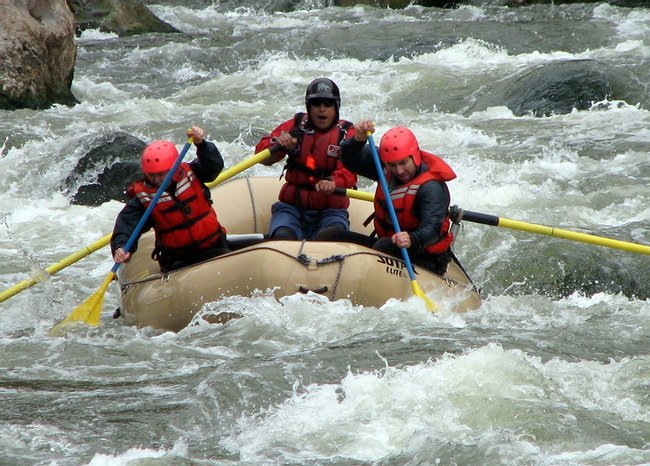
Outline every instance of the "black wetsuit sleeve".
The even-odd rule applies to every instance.
[[[375,165],[370,147],[364,142],[357,141],[354,137],[341,142],[341,159],[345,167],[351,171],[374,181],[378,181],[378,176],[376,170]]]
[[[197,158],[190,162],[191,169],[196,175],[198,179],[204,183],[208,183],[214,180],[220,174],[224,167],[224,162],[219,150],[218,149],[215,144],[209,141],[204,140],[199,144],[196,147]]]
[[[418,228],[410,232],[412,246],[408,249],[414,253],[418,253],[428,246],[436,242],[440,239],[440,232],[443,221],[447,215],[450,201],[449,195],[443,183],[436,181],[428,181],[419,187],[414,204],[415,215],[421,220]]]
[[[111,250],[113,254],[119,248],[123,248],[134,231],[143,214],[146,210],[142,204],[136,199],[131,199],[124,207],[117,217],[111,239]],[[138,240],[142,233],[153,227],[153,221],[151,216],[145,224],[138,235]],[[135,241],[129,252],[134,253],[137,249],[137,241]]]

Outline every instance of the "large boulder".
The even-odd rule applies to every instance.
[[[75,15],[77,23],[77,33],[87,29],[98,29],[104,32],[111,32],[123,36],[128,36],[152,32],[165,33],[174,33],[179,31],[169,24],[156,17],[140,0],[67,0]]]
[[[54,104],[72,105],[78,102],[71,91],[76,55],[75,33],[87,28],[95,28],[123,36],[151,32],[178,32],[175,28],[156,17],[138,0],[0,0],[0,81],[0,109],[12,110],[21,108],[44,109]]]
[[[64,182],[62,188],[70,195],[72,204],[92,206],[98,206],[113,199],[122,202],[127,202],[125,189],[135,180],[142,177],[140,166],[140,156],[146,144],[138,138],[122,132],[104,134],[90,143],[90,149],[79,161],[73,171]]]
[[[77,102],[70,89],[73,77],[76,54],[76,45],[74,41],[74,17],[65,0],[0,0],[0,80],[0,109],[10,109],[25,108],[41,109],[50,107],[54,103],[71,105]]]
[[[516,116],[521,116],[527,114],[532,114],[536,116],[548,116],[554,114],[566,114],[574,110],[588,110],[593,103],[605,100],[609,98],[615,98],[610,78],[605,71],[605,67],[592,60],[568,60],[555,62],[538,67],[509,82],[503,96],[502,104],[510,108]]]

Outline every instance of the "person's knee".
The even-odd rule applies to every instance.
[[[297,235],[291,228],[287,227],[279,227],[272,233],[271,238],[277,240],[297,240]]]
[[[335,241],[339,240],[341,236],[341,232],[347,231],[346,226],[340,223],[335,223],[323,229],[318,232],[314,239],[317,241]]]
[[[348,228],[345,224],[337,222],[328,226],[327,229],[338,230],[342,231],[346,231],[349,229]]]
[[[395,247],[392,241],[391,237],[382,237],[375,241],[371,248],[386,253],[392,253]]]

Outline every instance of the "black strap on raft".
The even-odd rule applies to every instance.
[[[366,227],[373,221],[376,214],[374,211],[367,217],[367,219],[363,222],[363,226]]]

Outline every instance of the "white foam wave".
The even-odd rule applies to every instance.
[[[159,448],[161,449],[145,448],[131,448],[122,453],[116,454],[110,454],[96,453],[93,457],[87,464],[87,466],[127,466],[135,464],[133,463],[158,462],[164,464],[182,464],[188,461],[189,448],[187,443],[182,440],[177,440],[171,449]]]
[[[76,40],[78,44],[82,45],[87,42],[101,41],[117,39],[119,36],[115,33],[103,32],[97,29],[84,29]]]
[[[260,417],[246,417],[241,420],[240,432],[224,441],[229,449],[239,452],[243,460],[253,462],[271,458],[295,462],[341,457],[354,461],[379,461],[402,453],[421,436],[426,436],[431,449],[450,438],[460,443],[476,441],[475,437],[497,432],[518,432],[516,437],[508,436],[508,454],[528,450],[526,437],[532,435],[538,422],[554,422],[559,431],[575,428],[575,420],[567,412],[567,399],[573,403],[569,410],[582,408],[611,410],[611,416],[648,422],[636,393],[637,403],[630,399],[641,379],[639,374],[625,385],[612,390],[607,381],[614,382],[624,373],[631,375],[634,367],[647,367],[648,362],[630,360],[607,364],[581,362],[572,364],[557,360],[545,363],[520,351],[505,350],[494,343],[456,356],[447,355],[437,360],[400,368],[386,366],[381,371],[357,373],[353,366],[339,384],[305,386],[283,404]],[[546,447],[538,439],[536,448],[527,453],[527,462],[534,462],[553,452],[552,441]],[[602,384],[591,384],[592,379]]]

